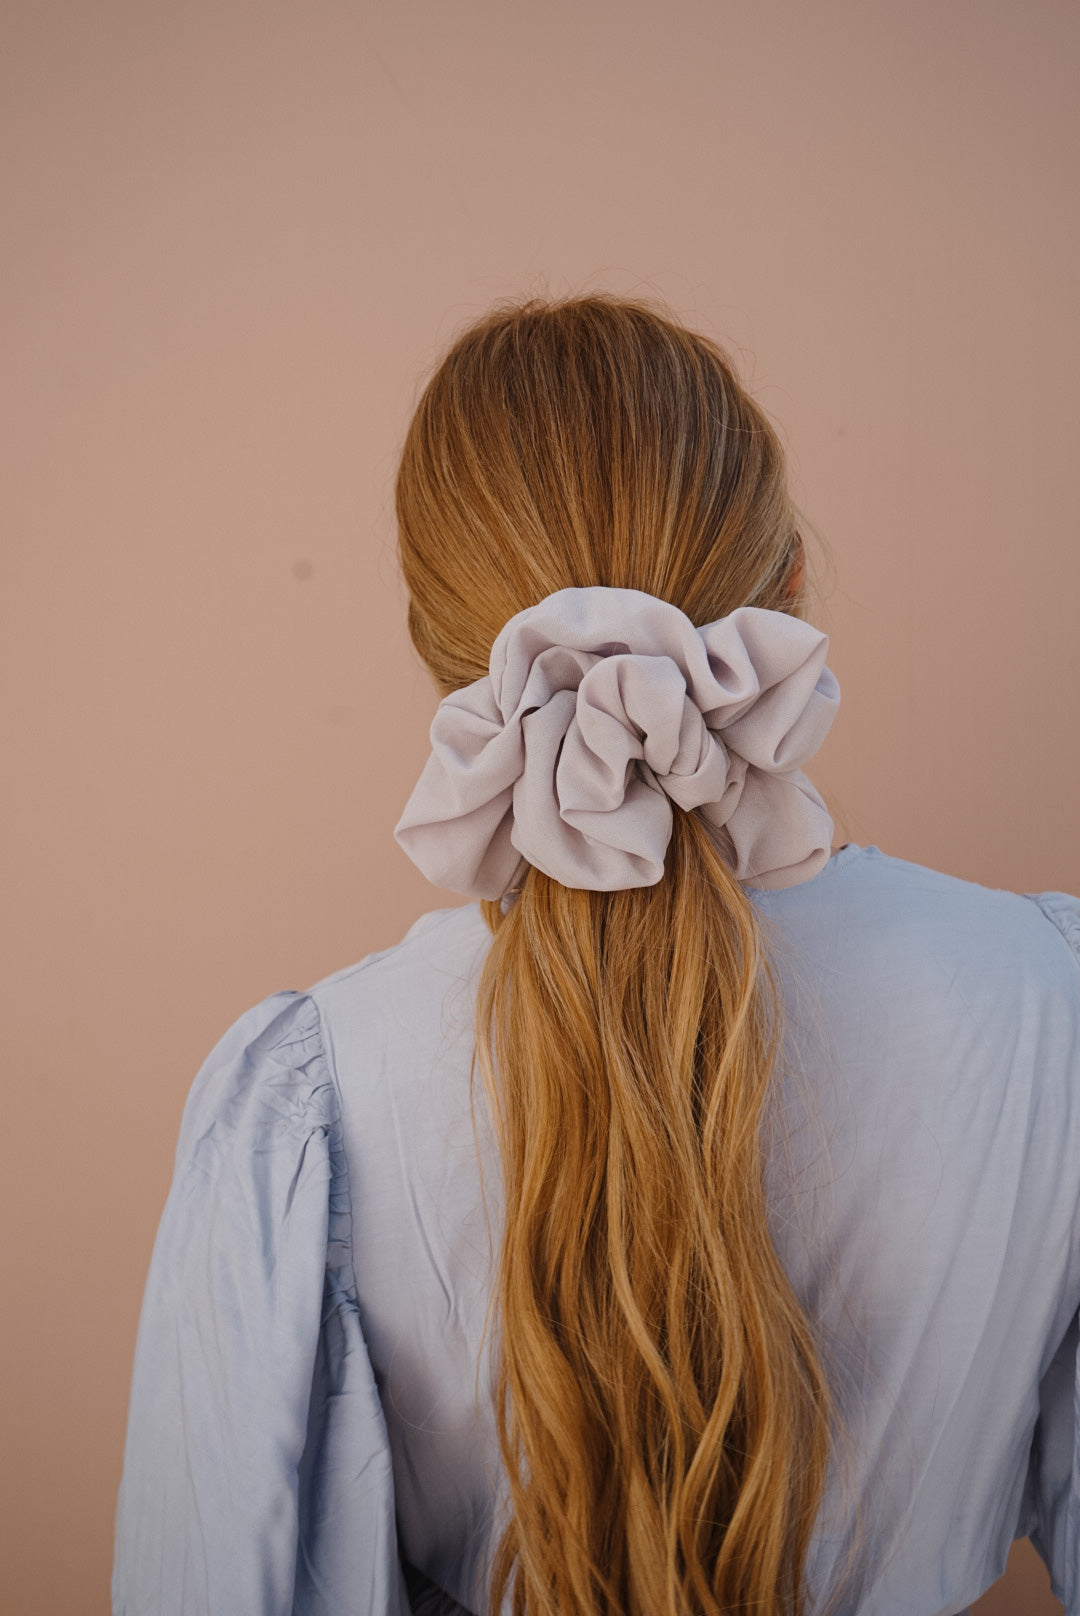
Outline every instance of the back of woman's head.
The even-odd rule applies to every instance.
[[[511,1580],[516,1616],[696,1616],[749,1608],[765,1616],[804,1610],[803,1568],[825,1481],[830,1403],[812,1334],[772,1246],[765,1217],[763,1117],[779,1039],[779,1003],[753,906],[697,813],[676,808],[662,881],[618,891],[578,890],[529,866],[514,904],[482,903],[493,936],[477,994],[477,1053],[499,1139],[506,1212],[494,1298],[500,1331],[495,1417],[513,1505],[494,1562],[489,1605],[496,1610]],[[557,590],[598,585],[656,594],[701,626],[746,605],[802,614],[801,544],[779,439],[716,345],[635,301],[596,296],[502,307],[463,333],[427,384],[406,439],[397,485],[400,556],[410,594],[409,629],[443,696],[486,676],[493,641],[510,618]]]

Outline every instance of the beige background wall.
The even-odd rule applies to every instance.
[[[392,554],[391,479],[418,379],[458,327],[505,293],[602,287],[658,295],[727,345],[788,443],[796,498],[830,543],[822,612],[845,702],[814,776],[839,810],[837,843],[850,838],[996,886],[1080,891],[1076,471],[1080,11],[1066,0],[758,0],[741,5],[693,0],[437,0],[7,3],[0,19],[5,417],[2,431],[5,953],[3,1457],[6,1607],[25,1616],[104,1616],[135,1321],[184,1099],[198,1065],[229,1023],[273,989],[304,986],[396,938],[421,910],[458,899],[431,891],[395,846],[390,832],[424,759],[434,699],[408,645]],[[1022,1549],[983,1612],[1053,1611]]]

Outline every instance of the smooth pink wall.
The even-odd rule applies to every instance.
[[[787,442],[796,497],[832,551],[822,611],[845,703],[814,776],[838,810],[837,844],[849,838],[995,886],[1080,891],[1076,474],[1080,10],[1059,0],[788,4],[558,0],[132,4],[8,2],[0,19],[4,353],[3,500],[6,873],[4,1211],[5,1601],[22,1616],[104,1616],[136,1315],[186,1094],[202,1058],[237,1015],[274,989],[303,986],[395,939],[421,910],[458,899],[426,887],[390,834],[423,761],[435,698],[408,645],[392,550],[391,477],[419,379],[458,328],[504,294],[599,287],[656,295],[726,344]],[[1029,1615],[1057,1608],[1021,1548],[1006,1585],[978,1608]]]

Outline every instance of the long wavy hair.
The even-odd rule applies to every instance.
[[[494,1556],[488,1607],[497,1612],[511,1583],[514,1616],[717,1616],[724,1612],[803,1616],[805,1563],[827,1476],[832,1403],[815,1336],[781,1265],[766,1222],[764,1118],[781,1035],[781,999],[754,908],[697,815],[676,808],[663,879],[654,886],[609,892],[569,889],[530,866],[514,902],[480,904],[492,936],[478,985],[476,1051],[498,1140],[506,1209],[492,1309],[498,1322],[495,1416],[512,1509]],[[509,617],[560,588],[603,585],[647,591],[675,604],[700,626],[746,604],[803,615],[802,542],[779,438],[718,345],[639,301],[596,295],[501,305],[457,339],[426,385],[406,437],[395,493],[410,636],[443,695],[486,675],[492,642]]]

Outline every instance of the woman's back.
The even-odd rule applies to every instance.
[[[780,439],[717,345],[638,303],[593,296],[499,308],[460,336],[429,379],[405,438],[395,495],[410,634],[440,693],[427,762],[394,836],[434,885],[478,901],[423,917],[401,943],[300,993],[274,994],[230,1029],[195,1080],[143,1308],[118,1521],[117,1615],[397,1616],[423,1602],[401,1561],[476,1612],[560,1616],[815,1616],[826,1608],[862,1616],[948,1616],[1000,1573],[1013,1534],[1032,1531],[1074,1616],[1080,1613],[1071,1395],[1075,1354],[1080,982],[1077,899],[994,892],[851,846],[831,856],[832,818],[803,768],[823,743],[840,701],[824,633],[808,622],[805,551]]]
[[[927,1615],[957,1611],[999,1576],[1013,1537],[1035,1532],[1063,1598],[1075,1574],[1072,1408],[1080,1271],[1080,899],[1052,893],[1032,902],[848,844],[809,883],[754,895],[779,964],[789,1033],[778,1132],[769,1167],[771,1225],[781,1258],[807,1311],[829,1331],[828,1371],[851,1436],[846,1475],[833,1475],[809,1564],[810,1588],[821,1591],[844,1553],[854,1498],[863,1502],[864,1557],[840,1609]],[[482,1610],[494,1504],[504,1496],[486,1372],[474,1386],[491,1286],[490,1257],[469,1103],[475,985],[490,936],[476,905],[425,914],[398,945],[331,976],[312,989],[340,1092],[353,1210],[353,1250],[361,1321],[388,1427],[402,1555],[468,1607]],[[499,1231],[499,1175],[481,1088],[475,1104],[495,1250]]]

